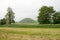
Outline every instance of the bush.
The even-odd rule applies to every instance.
[[[0,20],[0,25],[2,25],[6,24],[6,19],[4,18]]]

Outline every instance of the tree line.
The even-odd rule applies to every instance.
[[[56,12],[58,11],[54,10],[55,9],[51,6],[42,6],[39,10],[38,19],[39,20],[37,20],[39,24],[60,24],[60,11]],[[8,24],[15,23],[14,17],[15,19],[15,14],[12,9],[13,8],[8,7],[7,12],[4,18],[2,19],[0,19],[0,25]]]

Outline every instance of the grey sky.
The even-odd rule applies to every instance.
[[[0,0],[0,19],[4,17],[7,12],[7,8],[10,7],[12,8],[15,13],[15,20],[18,21],[22,20],[24,18],[31,18],[35,20],[37,19],[38,13],[39,8],[44,5],[51,6],[53,6],[55,10],[59,11],[60,9],[60,0]]]

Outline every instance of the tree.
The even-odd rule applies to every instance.
[[[42,6],[40,10],[39,8],[39,12],[38,19],[39,24],[47,24],[51,23],[51,15],[55,12],[53,8],[54,7],[49,6],[51,7],[43,6]]]
[[[7,11],[7,15],[6,13],[5,17],[7,21],[7,24],[9,24],[13,23],[14,18],[15,18],[14,14],[15,14],[12,9],[13,8],[8,7]]]
[[[4,18],[0,20],[0,25],[2,25],[6,24],[6,19]]]
[[[53,23],[56,24],[60,24],[60,12],[56,12],[55,14],[54,12],[53,19]]]

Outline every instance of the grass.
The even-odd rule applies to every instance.
[[[59,32],[60,28],[14,28],[4,27],[0,27],[0,40],[60,40],[60,30]]]
[[[24,24],[19,23],[18,24],[14,24],[6,25],[8,24],[4,25],[0,25],[0,27],[10,27],[15,28],[13,27],[18,28],[60,28],[60,24],[31,24],[27,23],[27,24],[22,23]]]
[[[23,23],[16,23],[18,24],[14,24],[6,25],[8,24],[4,25],[0,25],[0,40],[60,40],[60,24],[37,24],[25,23],[27,24]]]

